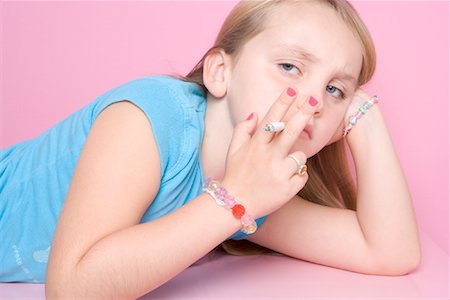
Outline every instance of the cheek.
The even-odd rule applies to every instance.
[[[245,73],[236,72],[233,76],[228,87],[226,96],[231,115],[232,120],[234,124],[243,120],[252,112],[251,93],[252,95],[251,86],[248,78]]]
[[[340,125],[329,140],[326,145],[329,145],[335,142],[336,142],[342,138],[344,126],[342,125]]]
[[[233,111],[234,119],[237,122],[244,120],[249,114],[253,112],[257,114],[260,122],[264,118],[272,105],[278,98],[281,92],[281,89],[262,80],[258,80],[258,76],[247,77],[239,76],[234,83],[227,96],[231,110]]]
[[[329,122],[327,128],[324,129],[324,138],[327,142],[326,145],[329,145],[337,141],[342,138],[343,131],[344,127],[344,118],[345,114],[342,112],[343,113],[336,114],[333,119],[333,120]]]

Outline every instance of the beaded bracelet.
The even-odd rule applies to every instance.
[[[375,95],[361,105],[361,106],[358,110],[354,115],[349,117],[349,122],[347,126],[344,129],[343,137],[345,137],[349,132],[352,128],[352,127],[356,125],[357,121],[375,104],[379,104],[379,97]]]
[[[252,217],[245,213],[245,209],[243,205],[237,203],[233,196],[228,194],[228,192],[218,181],[208,178],[204,184],[203,191],[207,193],[212,196],[216,203],[220,206],[232,211],[233,216],[240,220],[242,225],[241,231],[247,234],[253,234],[257,229],[257,225],[255,221]]]

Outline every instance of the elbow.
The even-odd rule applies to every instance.
[[[420,257],[419,259],[403,260],[405,261],[391,263],[390,265],[383,265],[381,269],[380,270],[380,275],[395,276],[402,276],[410,274],[418,268],[420,264]]]
[[[48,299],[62,299],[68,295],[67,291],[68,290],[63,287],[65,286],[57,286],[53,283],[50,283],[46,282],[45,285],[45,298]]]
[[[45,298],[48,299],[62,299],[67,298],[68,295],[71,295],[70,290],[67,285],[59,283],[58,284],[51,282],[46,282],[45,285]]]
[[[418,250],[413,250],[406,254],[386,257],[380,259],[377,265],[375,273],[378,275],[395,276],[401,276],[406,275],[413,272],[420,266],[421,262],[421,253],[420,249],[416,249]]]
[[[85,289],[76,278],[76,269],[73,264],[67,263],[66,264],[58,263],[50,259],[48,264],[47,269],[45,281],[45,299],[63,299],[74,298],[81,296],[81,292]]]
[[[45,299],[63,299],[68,297],[68,295],[73,295],[72,291],[75,290],[71,286],[70,281],[68,276],[55,276],[51,274],[47,274],[46,278],[45,287]]]

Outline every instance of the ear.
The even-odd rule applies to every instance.
[[[230,57],[221,49],[209,53],[205,58],[203,66],[203,81],[206,87],[211,94],[216,98],[222,98],[226,95],[227,89],[227,72],[229,68]]]

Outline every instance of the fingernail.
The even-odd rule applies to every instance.
[[[287,90],[287,92],[288,96],[292,97],[296,95],[296,91],[292,88],[289,87]]]
[[[254,113],[252,113],[247,117],[246,121],[247,119],[247,121],[252,119],[254,115]]]
[[[309,98],[309,103],[312,107],[313,106],[317,105],[318,101],[312,96]]]

